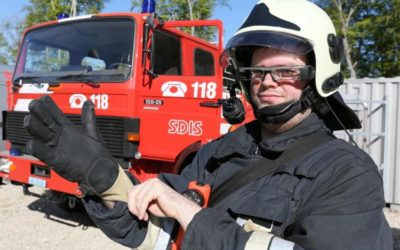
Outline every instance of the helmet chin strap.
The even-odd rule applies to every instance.
[[[258,109],[254,112],[256,117],[259,121],[264,122],[268,124],[274,124],[285,123],[297,114],[303,110],[303,108],[300,101],[291,101],[271,106],[263,107],[265,108]]]
[[[253,107],[255,117],[260,121],[269,124],[276,124],[285,123],[297,114],[306,109],[312,106],[316,101],[316,97],[315,93],[310,86],[306,86],[302,93],[302,94],[299,100],[294,100],[290,101],[280,104],[264,107],[260,109]]]

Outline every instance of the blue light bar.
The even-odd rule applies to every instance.
[[[9,153],[11,154],[9,155],[16,156],[21,156],[22,154],[22,152],[18,149],[14,148],[10,148]]]
[[[69,14],[63,13],[59,13],[57,16],[57,18],[58,20],[66,18],[69,18]]]
[[[155,0],[143,0],[142,7],[142,13],[154,13],[155,11]]]

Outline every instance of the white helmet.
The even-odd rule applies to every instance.
[[[233,59],[238,66],[247,62],[241,61],[240,50],[250,46],[263,46],[303,55],[313,51],[315,58],[315,83],[318,94],[322,97],[326,97],[337,91],[339,87],[343,82],[343,78],[340,69],[341,41],[336,35],[334,26],[330,18],[324,11],[314,4],[305,0],[260,0],[242,25],[227,44],[224,52],[221,57],[221,63],[224,67],[224,61],[228,58]],[[241,55],[249,60],[252,55]]]
[[[245,92],[247,98],[252,104],[256,118],[266,123],[280,123],[286,121],[302,110],[311,107],[322,117],[326,125],[333,130],[360,128],[361,124],[356,114],[344,102],[338,91],[339,86],[343,83],[343,76],[340,70],[340,63],[343,49],[341,39],[337,37],[333,23],[327,14],[315,4],[305,0],[261,0],[253,9],[250,14],[227,44],[225,49],[220,58],[221,66],[226,67],[230,65],[234,67],[237,81],[241,84],[237,68],[249,66],[254,49],[258,47],[267,47],[307,56],[308,63],[315,67],[314,77],[304,89],[299,100],[271,106],[260,109],[254,106],[249,97],[248,84],[240,86]]]

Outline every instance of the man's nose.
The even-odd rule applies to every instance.
[[[277,83],[273,78],[271,72],[266,72],[262,80],[262,84],[266,86],[270,86],[274,85],[273,86],[277,85]]]

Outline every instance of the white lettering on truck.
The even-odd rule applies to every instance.
[[[186,134],[192,136],[201,136],[203,131],[202,126],[202,121],[188,121],[175,119],[171,119],[169,122],[169,126],[168,133],[171,134],[184,135]]]

